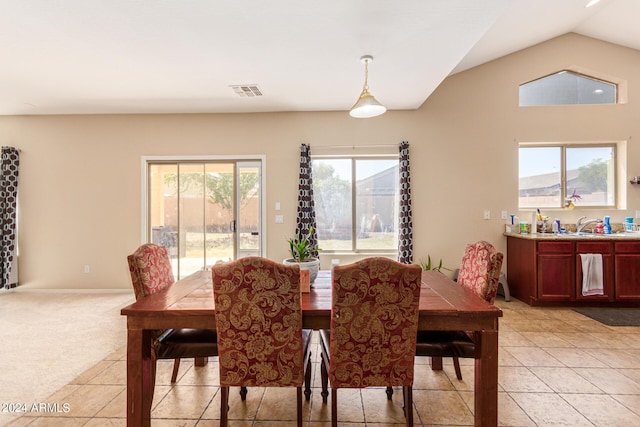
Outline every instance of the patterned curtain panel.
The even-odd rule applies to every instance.
[[[297,236],[308,234],[310,228],[312,228],[312,234],[310,238],[311,246],[314,250],[310,253],[314,257],[318,257],[317,242],[317,236],[315,208],[313,190],[312,167],[310,153],[310,146],[306,144],[302,144],[300,150],[300,167],[298,199],[296,231]]]
[[[400,191],[399,217],[398,256],[398,261],[402,263],[409,264],[413,263],[413,243],[412,220],[411,188],[410,181],[409,142],[403,141],[399,146],[399,169]]]
[[[2,245],[0,256],[1,281],[0,286],[9,289],[17,286],[18,282],[17,255],[17,209],[18,187],[19,157],[19,151],[12,147],[2,147],[1,160],[0,195],[0,230],[2,234]]]

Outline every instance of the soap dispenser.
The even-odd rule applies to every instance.
[[[610,216],[604,216],[604,234],[611,234]]]

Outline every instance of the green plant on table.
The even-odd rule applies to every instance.
[[[313,246],[311,240],[312,235],[313,227],[310,227],[306,235],[301,234],[293,238],[287,239],[290,246],[290,253],[293,260],[297,262],[305,262],[312,257],[313,252],[318,249]]]
[[[442,269],[446,270],[451,271],[451,269],[445,267],[444,268],[442,259],[440,259],[438,265],[433,264],[430,255],[427,256],[427,261],[425,262],[422,258],[419,263],[423,270],[430,270],[441,271]]]

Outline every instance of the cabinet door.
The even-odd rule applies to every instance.
[[[616,242],[615,247],[615,296],[616,300],[640,300],[640,242]]]
[[[598,300],[612,301],[614,298],[614,262],[612,242],[576,242],[576,299],[585,301]],[[582,282],[583,281],[582,260],[579,254],[589,254],[587,253],[602,254],[603,278],[603,289],[604,295],[582,296]]]
[[[570,301],[575,299],[575,262],[573,244],[570,242],[538,242],[538,263],[537,268],[538,290],[538,299],[549,301]]]
[[[536,250],[536,242],[531,239],[526,239],[508,236],[507,239],[507,255],[506,259],[507,265],[507,277],[511,296],[529,304],[533,304],[537,298],[536,271],[536,263],[537,257]]]

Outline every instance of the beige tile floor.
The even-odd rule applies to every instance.
[[[516,300],[507,303],[500,299],[496,302],[505,312],[500,324],[499,381],[499,425],[505,426],[640,426],[640,327],[608,327],[567,309],[553,308],[532,308]],[[31,412],[11,422],[12,426],[125,426],[126,382],[125,348],[122,347],[49,397],[45,403],[58,404],[58,412]],[[160,361],[152,413],[152,426],[219,426],[218,360],[213,357],[207,366],[197,368],[189,361],[183,361],[178,383],[170,385],[171,361]],[[414,390],[414,410],[416,426],[473,426],[473,366],[471,360],[462,360],[463,382],[456,379],[450,361],[445,361],[445,371],[432,372],[425,358],[417,358]],[[295,391],[291,389],[263,389],[251,388],[246,403],[241,403],[236,389],[231,391],[230,410],[231,426],[275,427],[295,425]],[[394,400],[388,403],[383,389],[339,390],[339,424],[343,426],[401,426],[404,420],[401,404],[401,392],[394,393]],[[305,426],[328,426],[331,409],[321,401],[319,383],[319,356],[315,350],[312,399],[304,407]]]

